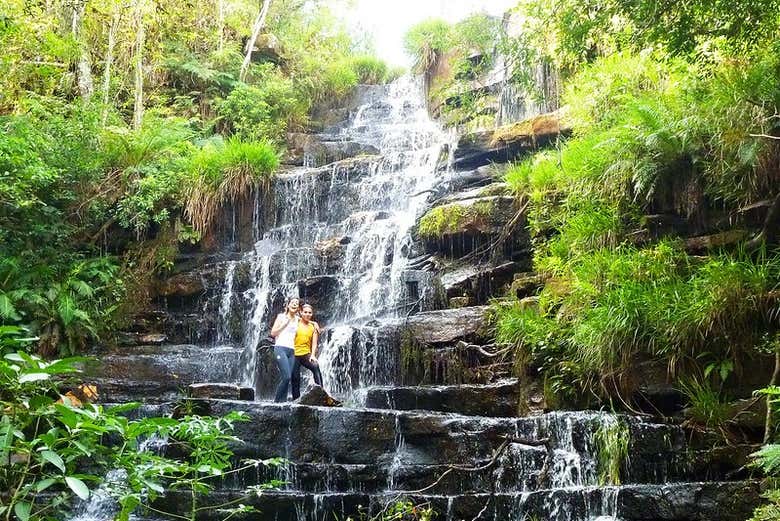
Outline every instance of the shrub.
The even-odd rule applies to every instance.
[[[386,83],[388,79],[388,68],[385,62],[373,56],[367,55],[363,55],[350,58],[350,64],[357,77],[358,83],[363,84],[372,84],[374,85]]]
[[[716,360],[732,360],[735,365],[756,349],[772,320],[773,291],[780,285],[780,255],[750,257],[745,254],[719,254],[703,261],[688,256],[677,242],[663,242],[655,246],[641,249],[627,246],[600,249],[590,253],[580,253],[564,261],[559,258],[551,279],[542,291],[538,309],[522,309],[516,306],[497,307],[497,340],[515,344],[522,357],[528,359],[549,377],[561,381],[563,375],[574,388],[597,390],[602,396],[611,391],[608,383],[632,367],[636,360],[648,358],[667,362],[671,373],[694,370],[703,352]]]
[[[261,67],[259,77],[255,80],[259,85],[250,85],[242,84],[237,87],[218,105],[217,112],[222,119],[221,123],[227,131],[244,140],[269,140],[282,143],[288,129],[305,122],[308,105],[300,96],[291,79],[286,78],[272,66]]]

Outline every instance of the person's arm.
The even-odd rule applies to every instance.
[[[271,335],[275,338],[281,333],[290,322],[292,320],[285,314],[279,314],[276,319],[271,329]]]
[[[312,338],[310,361],[317,362],[317,357],[318,339],[319,335],[315,326]]]
[[[318,335],[322,333],[322,329],[318,323],[319,322],[313,321],[310,322],[314,325],[315,331]]]

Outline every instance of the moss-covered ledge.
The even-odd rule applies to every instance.
[[[464,200],[458,200],[437,206],[428,211],[420,220],[418,224],[418,233],[420,237],[431,240],[459,234],[489,234],[498,232],[511,218],[514,211],[515,199],[509,196],[492,195]]]

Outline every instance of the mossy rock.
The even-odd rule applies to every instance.
[[[490,141],[490,146],[495,147],[517,142],[535,142],[541,138],[547,138],[570,132],[570,128],[562,111],[558,111],[551,113],[543,114],[512,124],[500,127],[493,131],[492,138]]]
[[[514,198],[504,196],[489,196],[454,202],[435,207],[426,213],[419,221],[418,232],[421,237],[428,239],[433,239],[458,234],[489,234],[498,232],[511,219],[514,209]]]

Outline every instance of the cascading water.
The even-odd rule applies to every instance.
[[[316,303],[315,318],[326,315],[329,340],[322,345],[320,362],[327,388],[342,394],[372,383],[384,383],[382,365],[387,360],[381,345],[366,332],[352,329],[374,317],[394,317],[402,311],[406,289],[402,276],[410,249],[409,231],[427,200],[427,191],[437,179],[435,174],[446,135],[427,113],[421,81],[407,76],[390,85],[369,88],[351,120],[329,138],[374,147],[380,154],[338,162],[326,168],[303,167],[277,176],[272,197],[277,212],[270,225],[255,217],[256,230],[266,226],[263,233],[256,231],[257,245],[245,260],[251,264],[252,285],[244,296],[251,306],[246,319],[243,384],[252,384],[256,365],[255,348],[267,333],[274,315],[281,311],[281,301],[290,296],[308,297],[305,284],[313,277],[324,277],[331,286],[328,301]],[[344,244],[338,264],[326,267],[315,251],[320,242],[338,239]],[[234,265],[228,265],[224,292],[231,293]],[[232,296],[223,293],[221,313],[229,306]],[[360,353],[353,358],[350,349]]]

